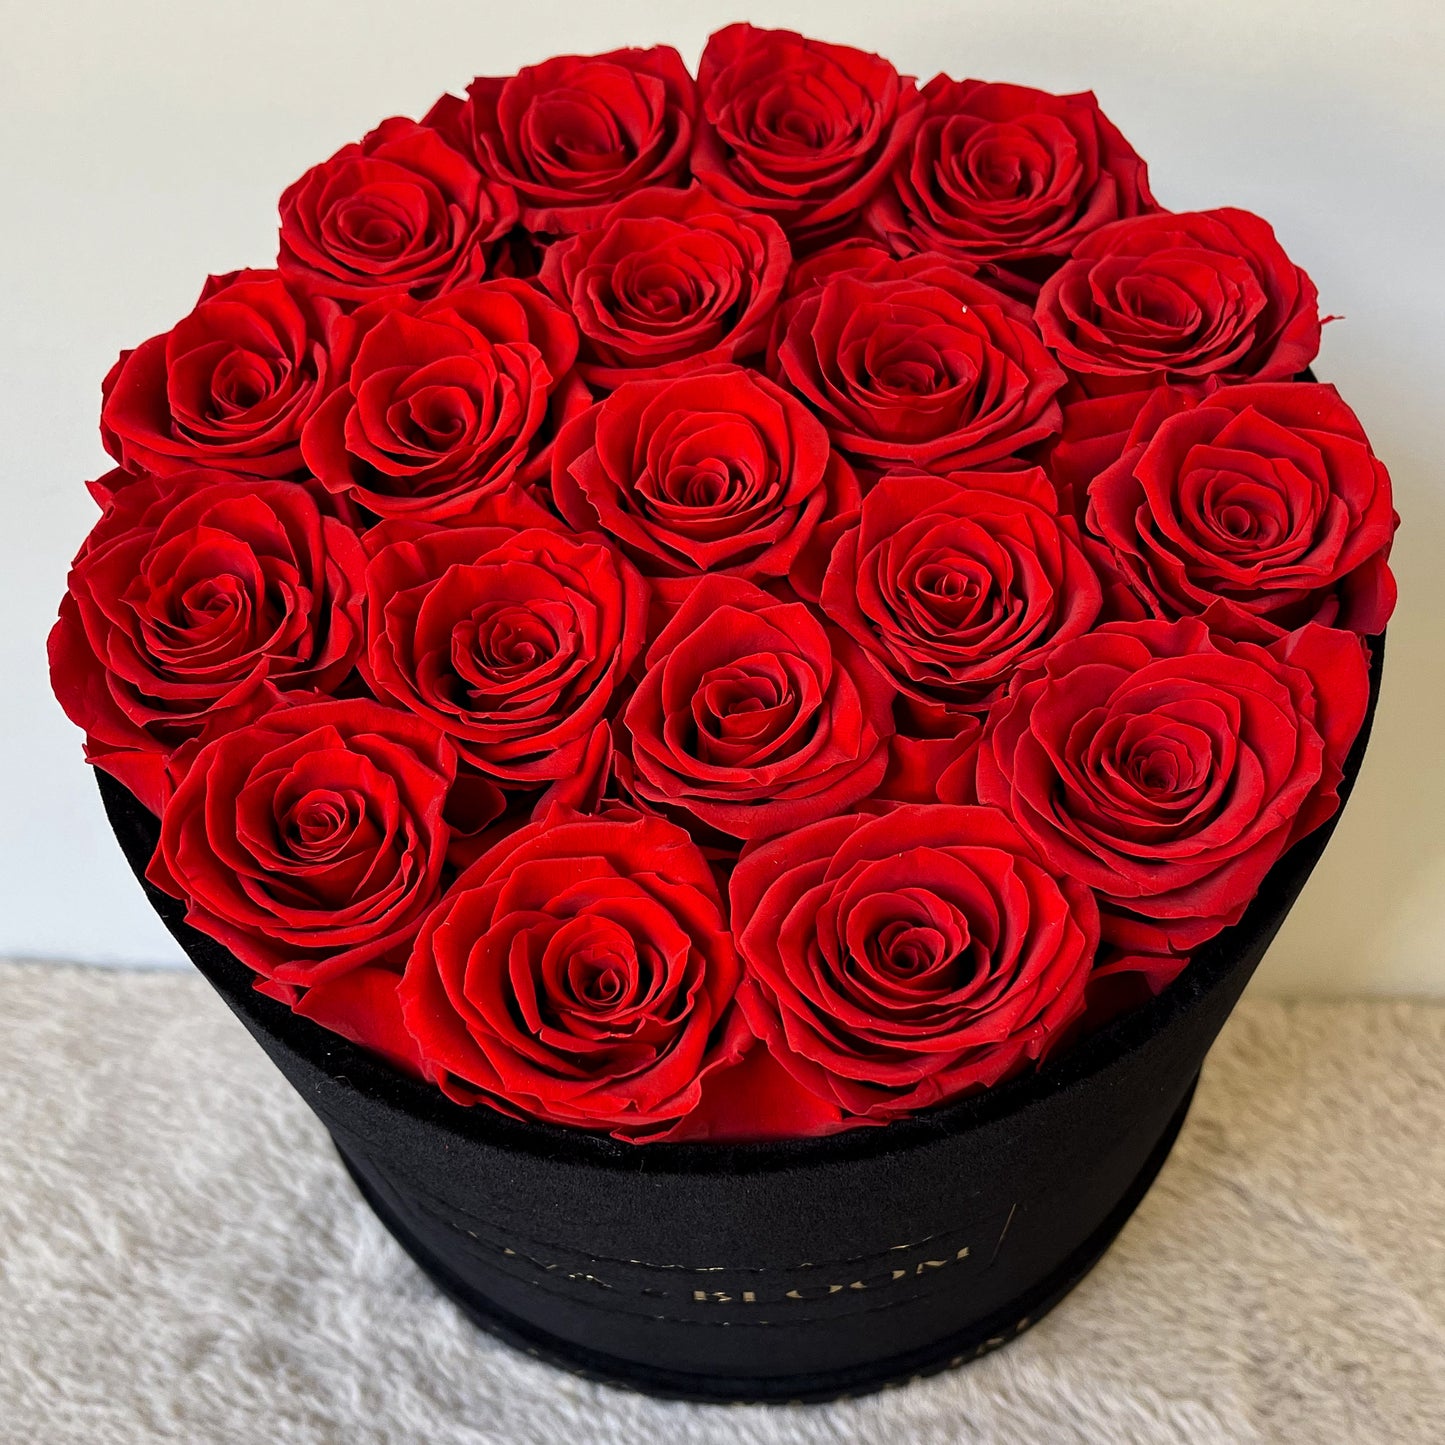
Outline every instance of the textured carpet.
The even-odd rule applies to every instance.
[[[1043,1323],[1010,1347],[967,1368],[873,1398],[829,1406],[743,1409],[667,1404],[585,1383],[520,1357],[476,1332],[432,1289],[361,1204],[312,1117],[200,979],[182,974],[104,973],[42,965],[0,965],[0,1441],[7,1445],[88,1445],[148,1441],[329,1445],[701,1442],[1150,1442],[1424,1442],[1445,1440],[1445,1008],[1414,1004],[1245,1002],[1217,1045],[1178,1147],[1142,1207],[1096,1271]]]

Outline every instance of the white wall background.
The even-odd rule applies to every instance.
[[[693,64],[710,29],[743,17],[877,50],[924,80],[939,71],[1066,90],[1091,88],[1150,162],[1157,196],[1175,210],[1232,203],[1262,212],[1318,283],[1324,308],[1347,318],[1329,327],[1318,368],[1356,407],[1393,472],[1404,525],[1395,556],[1402,588],[1372,751],[1333,844],[1260,973],[1272,991],[1445,993],[1445,164],[1445,8],[1430,0],[1102,0],[1068,5],[1056,0],[794,0],[504,0],[0,0],[0,954],[163,965],[181,960],[123,866],[72,729],[48,694],[43,649],[69,559],[96,515],[81,485],[106,466],[95,428],[100,380],[119,349],[166,328],[188,310],[206,273],[272,260],[277,194],[306,167],[391,113],[420,114],[440,91],[558,53],[668,41]]]

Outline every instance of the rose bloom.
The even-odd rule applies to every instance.
[[[614,808],[584,819],[560,810],[507,836],[458,878],[420,932],[401,989],[402,1012],[428,1077],[458,1104],[485,1102],[502,1111],[636,1138],[663,1135],[698,1105],[705,1075],[738,1056],[748,1039],[730,1005],[740,973],[710,866],[685,831],[661,819]]]
[[[508,189],[483,179],[473,164],[428,127],[394,117],[308,171],[282,194],[279,267],[315,293],[354,303],[397,292],[423,298],[483,279],[501,240],[517,220],[516,200]]]
[[[1099,613],[1102,591],[1070,520],[1059,517],[1054,490],[1040,469],[1005,473],[890,474],[866,495],[855,518],[838,533],[822,584],[820,604],[827,615],[868,650],[922,715],[947,723],[957,712],[987,707],[1017,671],[1060,643],[1089,630]]]
[[[567,314],[524,281],[502,278],[455,291],[423,304],[395,297],[361,308],[339,329],[340,383],[309,423],[303,437],[303,456],[323,486],[383,516],[442,520],[470,512],[483,499],[546,474],[551,431],[587,403],[587,390],[571,370],[577,347],[576,329]]]
[[[893,688],[847,635],[825,625],[800,601],[782,601],[753,584],[731,577],[707,576],[696,583],[647,651],[644,674],[624,713],[629,787],[650,804],[684,810],[704,825],[734,838],[757,838],[793,829],[859,801],[880,782],[887,766]]]
[[[983,468],[1056,433],[1061,418],[1055,396],[1067,379],[1038,337],[1026,309],[938,257],[922,256],[859,274],[841,271],[792,301],[776,360],[779,376],[821,416],[835,445],[857,463],[880,469],[907,465],[934,471]]]
[[[623,49],[595,56],[557,56],[508,77],[479,77],[471,83],[465,100],[443,95],[424,120],[475,159],[484,174],[514,189],[520,201],[522,224],[531,232],[567,234],[597,225],[612,203],[645,186],[679,184],[685,179],[696,101],[694,82],[674,48],[660,46],[647,49]]]
[[[76,557],[49,645],[52,686],[67,715],[87,732],[87,758],[121,780],[150,810],[158,812],[168,789],[165,768],[171,753],[208,726],[234,725],[272,705],[286,690],[334,691],[351,671],[361,646],[364,552],[347,526],[321,514],[310,492],[295,483],[236,479],[223,472],[181,472],[134,481],[120,490]]]
[[[327,331],[337,309],[325,303],[315,304],[274,271],[245,270],[209,278],[193,311],[168,332],[122,353],[102,385],[101,433],[107,451],[129,471],[163,473],[198,467],[216,468],[257,477],[287,477],[303,471],[299,438],[303,425],[321,401],[331,382],[332,368],[327,349]]]
[[[1148,186],[1146,165],[1102,111],[1092,93],[1057,95],[1027,87],[970,80],[954,81],[940,74],[922,90],[923,119],[908,147],[868,209],[869,225],[901,254],[930,250],[997,273],[1002,286],[1029,294],[1090,232],[1109,222],[1157,209]]]
[[[732,916],[745,971],[738,1001],[750,1025],[779,1065],[831,1108],[831,1120],[814,1122],[818,1134],[862,1123],[881,1124],[1000,1081],[1045,1057],[1080,1014],[1098,937],[1098,913],[1088,888],[1037,858],[1007,816],[991,808],[932,805],[829,818],[746,850],[731,879]]]
[[[1396,523],[1389,479],[1356,417],[1331,385],[1262,382],[1222,388],[1201,399],[1177,395],[1173,404],[1182,409],[1161,422],[1136,423],[1123,457],[1095,478],[1088,491],[1088,525],[1107,544],[1122,576],[1152,615],[1167,618],[1198,614],[1214,631],[1265,642],[1310,620],[1367,634],[1382,631],[1394,606],[1395,586],[1387,561]]]
[[[1040,331],[1063,365],[1103,389],[1118,389],[1122,379],[1136,384],[1196,380],[1288,379],[1305,368],[1318,352],[1321,326],[1315,288],[1309,277],[1287,257],[1267,222],[1242,209],[1222,208],[1201,212],[1145,215],[1114,222],[1082,239],[1065,265],[1042,286],[1035,311]]]
[[[455,753],[445,736],[425,721],[367,699],[335,699],[278,707],[238,730],[225,730],[194,752],[162,816],[160,840],[146,876],[155,886],[187,902],[186,921],[225,946],[267,981],[263,991],[294,1003],[297,989],[322,982],[361,965],[398,960],[438,897],[448,838],[442,812],[456,769]]]
[[[917,127],[920,100],[912,78],[901,77],[885,59],[853,48],[809,39],[793,32],[733,24],[711,35],[700,62],[698,81],[701,109],[692,156],[693,175],[707,188],[734,205],[772,216],[802,246],[850,225]]]
[[[601,529],[615,539],[645,574],[666,577],[725,571],[745,576],[784,575],[825,513],[857,505],[857,482],[847,464],[831,453],[825,429],[803,404],[762,375],[735,365],[655,381],[626,383],[604,401],[578,416],[560,435],[553,452],[552,497],[563,518],[577,530]]]
[[[581,375],[595,385],[611,387],[630,379],[654,378],[706,364],[733,360],[759,351],[791,261],[786,239],[775,222],[725,204],[698,188],[687,191],[654,188],[631,195],[609,210],[597,227],[549,246],[538,278],[555,300],[569,308],[580,328],[582,343]]]
[[[649,591],[638,573],[600,537],[571,535],[556,528],[500,526],[437,528],[395,521],[378,527],[366,539],[374,554],[366,572],[369,633],[363,671],[376,694],[424,717],[449,735],[463,759],[501,783],[533,785],[572,775],[581,768],[591,733],[611,707],[617,688],[644,646]]]
[[[1241,917],[1268,870],[1287,848],[1335,811],[1345,755],[1364,721],[1369,691],[1366,652],[1357,635],[1310,624],[1266,647],[1215,636],[1197,619],[1109,624],[1057,648],[993,708],[976,760],[976,794],[980,801],[1003,808],[1050,866],[1091,886],[1101,902],[1103,938],[1130,953],[1186,953]]]

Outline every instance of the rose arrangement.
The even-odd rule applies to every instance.
[[[1200,945],[1240,917],[1275,860],[1335,809],[1342,762],[1366,714],[1368,643],[1392,611],[1390,479],[1339,394],[1306,376],[1322,329],[1314,287],[1260,218],[1236,209],[1170,214],[1152,196],[1144,163],[1092,97],[940,77],[921,88],[876,55],[739,24],[711,37],[694,79],[670,48],[558,58],[443,98],[421,122],[389,119],[284,191],[275,267],[213,277],[177,326],[123,354],[103,385],[102,438],[117,466],[90,487],[104,511],[75,561],[50,645],[54,690],[100,766],[161,818],[150,878],[251,969],[262,992],[435,1084],[452,1100],[638,1140],[782,1138],[882,1123],[1013,1075],[1174,980]]]

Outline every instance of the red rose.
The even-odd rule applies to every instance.
[[[1016,671],[1057,645],[1090,629],[1102,602],[1100,584],[1083,553],[1071,522],[1059,517],[1053,487],[1039,469],[1005,473],[956,473],[943,478],[907,473],[889,474],[864,499],[857,517],[836,539],[821,589],[821,608],[877,659],[920,716],[957,732],[960,712],[982,709],[1001,692]]]
[[[386,523],[367,537],[375,553],[366,571],[369,638],[363,669],[374,691],[417,714],[449,734],[461,757],[492,777],[507,783],[538,784],[573,775],[580,769],[592,731],[610,708],[617,686],[644,647],[648,596],[645,582],[604,541],[541,528],[486,527],[438,529],[407,523]]]
[[[549,247],[539,277],[554,299],[570,309],[581,331],[583,347],[579,369],[587,381],[609,388],[629,379],[656,378],[711,362],[726,362],[760,350],[791,261],[786,239],[774,221],[723,204],[696,187],[689,191],[652,189],[637,193],[616,204],[596,227]]]
[[[419,1047],[425,1071],[456,1103],[486,1102],[501,1110],[638,1138],[664,1133],[698,1105],[704,1075],[739,1054],[747,1039],[730,1007],[740,970],[708,863],[684,831],[658,818],[614,810],[593,819],[557,812],[508,836],[458,878],[417,939],[401,987],[402,1014]]]
[[[645,186],[678,184],[685,180],[696,100],[693,81],[674,48],[662,46],[646,49],[623,49],[592,57],[558,56],[507,77],[479,77],[470,84],[465,101],[444,95],[424,120],[473,155],[484,173],[514,188],[521,204],[521,223],[532,232],[569,234],[598,224],[612,203]]]
[[[1201,622],[1111,623],[1050,653],[1038,675],[1019,683],[995,707],[976,760],[979,800],[1004,808],[1049,865],[1093,887],[1103,907],[1103,937],[1130,953],[1187,952],[1241,917],[1268,869],[1288,847],[1335,811],[1343,760],[1364,719],[1368,696],[1367,657],[1358,637],[1312,624],[1266,648],[1211,635]]]
[[[394,117],[308,171],[281,195],[279,268],[319,294],[355,303],[398,292],[424,298],[478,281],[487,274],[493,252],[517,218],[516,199],[508,189],[483,179],[471,161],[447,144],[433,128]]]
[[[302,440],[306,462],[328,491],[345,495],[381,516],[444,519],[471,512],[481,499],[546,473],[551,430],[586,403],[588,393],[570,369],[578,347],[575,329],[567,314],[523,281],[498,278],[421,303],[394,297],[361,309],[341,329],[344,380],[309,422]]]
[[[707,826],[737,838],[757,838],[792,829],[857,802],[879,784],[887,765],[893,690],[851,639],[821,623],[803,602],[785,602],[737,578],[709,576],[700,580],[649,648],[644,675],[625,712],[635,792],[646,801],[683,808]]]
[[[1017,85],[952,80],[940,74],[923,89],[924,117],[908,148],[869,208],[869,224],[901,254],[928,250],[998,271],[1008,287],[1030,293],[1089,232],[1117,219],[1157,209],[1148,186],[1146,165],[1102,111],[1092,93],[1060,95]]]
[[[240,271],[209,278],[193,311],[170,331],[123,353],[104,381],[101,430],[106,450],[130,471],[163,473],[203,466],[261,477],[293,476],[302,470],[299,434],[330,385],[331,373],[324,333],[336,309],[325,303],[314,305],[274,271]]]
[[[657,381],[628,383],[574,420],[559,437],[553,455],[552,496],[568,524],[580,530],[599,528],[615,538],[645,574],[681,577],[707,571],[727,571],[746,576],[784,575],[826,511],[856,506],[858,484],[846,464],[831,454],[825,429],[801,403],[757,372],[729,366]]]
[[[916,86],[880,57],[849,47],[812,40],[792,32],[734,24],[710,36],[700,63],[698,81],[701,109],[692,158],[693,173],[703,185],[732,204],[771,215],[801,244],[849,225],[910,139],[920,116]]]
[[[1304,369],[1318,352],[1321,325],[1315,288],[1309,277],[1289,259],[1266,222],[1244,210],[1224,208],[1193,213],[1144,215],[1112,223],[1082,239],[1070,260],[1043,285],[1035,312],[1043,337],[1066,367],[1096,383],[1108,378],[1259,380],[1288,379]]]
[[[1044,445],[1040,457],[1065,510],[1082,524],[1085,515],[1088,487],[1095,477],[1121,457],[1136,426],[1150,430],[1175,409],[1180,388],[1161,386],[1091,395],[1072,382],[1061,394],[1062,420],[1059,435]]]
[[[869,268],[865,275],[841,272],[793,301],[777,360],[782,378],[821,415],[835,444],[858,462],[879,468],[915,466],[934,471],[982,468],[1056,432],[1061,418],[1055,396],[1066,378],[1042,344],[1025,309],[935,256]]]
[[[309,491],[291,482],[239,480],[219,472],[182,472],[134,482],[120,490],[76,557],[49,645],[53,689],[69,717],[87,732],[87,758],[124,782],[153,811],[159,811],[166,789],[164,768],[169,755],[208,724],[233,725],[270,706],[286,689],[334,690],[350,672],[361,646],[364,553],[344,524],[321,515]]]
[[[1310,621],[1368,634],[1382,630],[1395,604],[1395,586],[1387,561],[1395,525],[1389,477],[1355,416],[1331,385],[1263,382],[1222,388],[1201,400],[1180,396],[1175,403],[1184,409],[1155,426],[1136,426],[1124,457],[1093,480],[1088,492],[1088,524],[1107,544],[1122,575],[1152,615],[1165,618],[1197,614],[1215,631],[1263,642]]]
[[[991,808],[907,806],[876,816],[854,815],[828,819],[745,851],[731,879],[732,916],[745,971],[738,998],[746,1019],[779,1064],[835,1110],[834,1122],[817,1133],[866,1122],[879,1124],[1000,1081],[1045,1056],[1080,1012],[1098,937],[1098,913],[1087,887],[1039,862],[1008,818]]]
[[[197,751],[163,813],[160,840],[147,875],[156,886],[187,901],[187,922],[222,943],[269,982],[265,991],[294,1003],[296,987],[318,983],[363,964],[399,959],[438,896],[449,834],[441,816],[457,763],[451,744],[430,723],[361,698],[278,707],[243,728],[223,733]]]

